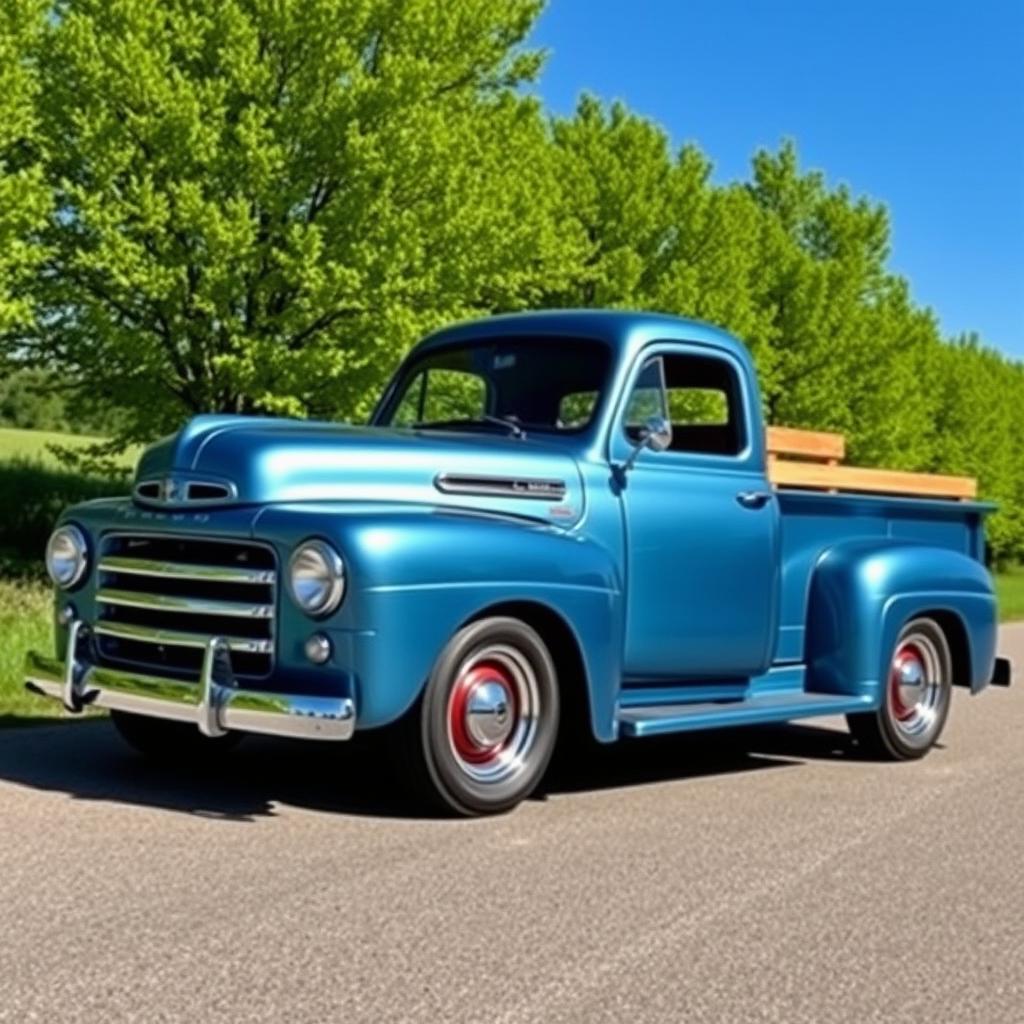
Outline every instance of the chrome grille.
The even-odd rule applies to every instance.
[[[205,647],[212,636],[224,637],[230,647],[233,671],[239,678],[263,678],[273,669],[277,569],[273,551],[264,545],[247,542],[191,538],[171,535],[114,534],[104,540],[98,567],[97,620],[94,628],[100,661],[115,665],[131,665],[175,677],[198,679]]]

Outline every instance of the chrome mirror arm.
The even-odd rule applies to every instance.
[[[648,449],[654,452],[661,452],[667,450],[671,445],[673,433],[671,423],[665,416],[655,416],[648,419],[628,458],[619,468],[618,472],[623,477],[632,469],[641,451]]]

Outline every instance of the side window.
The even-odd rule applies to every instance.
[[[487,385],[482,377],[474,373],[458,370],[434,367],[420,372],[410,383],[392,420],[394,425],[408,427],[420,422],[440,422],[452,420],[477,420],[487,412]]]
[[[740,384],[735,370],[729,362],[719,357],[690,354],[665,354],[650,361],[642,370],[627,408],[626,433],[635,441],[645,421],[652,415],[666,415],[672,423],[673,436],[669,451],[730,456],[739,455],[746,443],[746,430],[743,418]],[[659,378],[663,382],[661,391],[656,390]]]

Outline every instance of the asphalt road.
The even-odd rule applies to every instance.
[[[377,767],[351,752],[272,742],[244,744],[220,774],[156,769],[125,753],[107,722],[0,731],[0,1021],[385,1022],[805,1021],[1022,1023],[1024,1011],[1024,677],[1014,689],[957,695],[942,747],[918,764],[882,765],[858,760],[838,722],[632,744],[591,760],[576,778],[556,778],[542,797],[497,820],[421,820],[379,781]],[[1023,626],[1003,630],[1002,649],[1024,669]]]

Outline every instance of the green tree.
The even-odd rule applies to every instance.
[[[559,179],[564,185],[564,211],[579,246],[577,263],[563,286],[546,289],[545,304],[572,307],[636,307],[648,303],[670,255],[672,225],[669,213],[670,195],[673,185],[673,167],[667,139],[661,129],[617,103],[607,110],[598,100],[585,95],[572,118],[553,120],[552,129]]]
[[[843,431],[849,438],[851,455],[861,461],[916,469],[929,461],[933,400],[927,391],[915,385],[914,377],[923,349],[936,334],[931,315],[914,307],[905,281],[888,271],[889,227],[885,207],[862,198],[856,200],[844,186],[829,190],[822,174],[800,172],[794,145],[786,144],[776,153],[759,152],[755,157],[750,193],[764,213],[757,279],[758,303],[771,315],[770,342],[775,354],[773,373],[764,391],[770,422]]]
[[[0,426],[34,430],[63,431],[69,427],[62,398],[52,387],[52,382],[45,371],[32,368],[21,368],[0,377]]]
[[[7,337],[7,348],[14,348],[17,334],[31,322],[34,313],[29,286],[40,266],[43,254],[37,235],[48,213],[50,193],[43,179],[40,141],[35,102],[40,86],[37,69],[32,60],[33,49],[43,29],[46,4],[40,0],[6,0],[0,8],[0,338]]]
[[[363,415],[404,348],[426,328],[474,312],[531,305],[568,262],[544,120],[537,104],[515,88],[538,72],[541,57],[520,47],[539,10],[541,0],[464,0],[448,6],[424,0],[67,0],[60,3],[42,57],[46,84],[41,107],[45,130],[56,147],[50,170],[59,208],[50,228],[54,260],[44,297],[51,316],[32,347],[37,359],[60,363],[83,392],[98,393],[124,404],[130,415],[125,438],[145,438],[173,427],[189,412],[214,411]]]
[[[686,146],[674,155],[663,129],[617,103],[607,108],[592,97],[582,98],[573,117],[553,121],[553,133],[567,219],[582,242],[582,253],[566,288],[551,288],[544,298],[552,305],[646,308],[703,318],[726,326],[752,341],[763,370],[771,367],[771,352],[759,344],[770,324],[755,303],[751,282],[756,276],[761,212],[744,189],[735,186],[715,187],[710,184],[711,163],[693,146]]]
[[[1024,474],[1021,460],[1024,393],[1024,368],[981,344],[976,336],[966,336],[951,344],[936,345],[933,379],[937,394],[935,470],[976,476],[982,496],[999,504],[999,513],[988,522],[987,536],[995,557],[1000,562],[1008,561],[1024,552],[1024,516],[1021,509],[1024,496]]]

